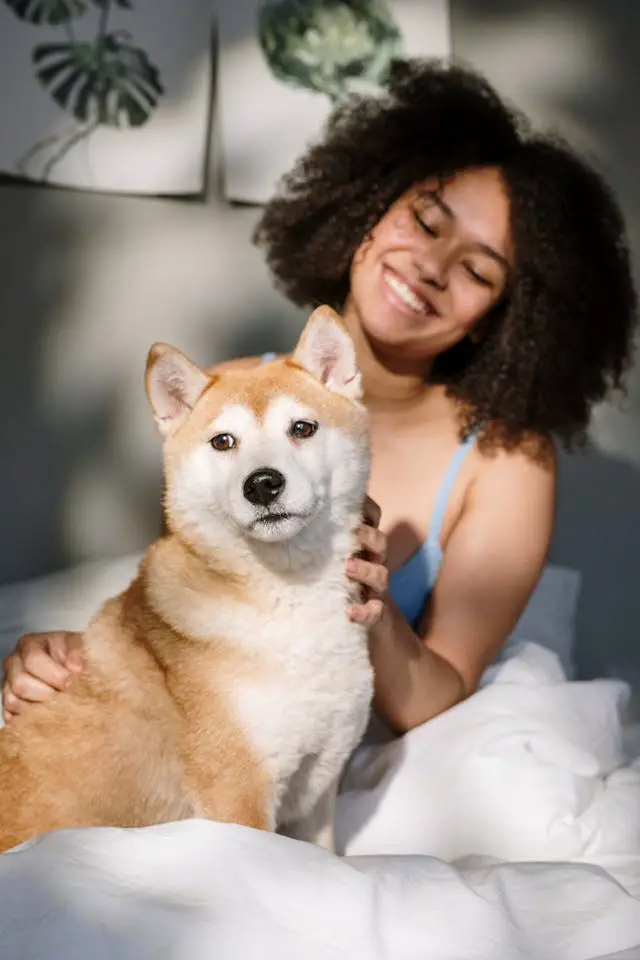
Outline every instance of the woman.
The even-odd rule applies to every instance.
[[[351,101],[336,112],[323,139],[303,156],[265,211],[255,236],[281,289],[298,305],[331,304],[341,311],[356,344],[371,416],[373,459],[370,494],[380,509],[361,530],[364,554],[349,561],[348,574],[365,588],[362,601],[349,615],[368,624],[376,678],[375,711],[400,735],[451,707],[474,690],[483,672],[501,649],[524,608],[544,565],[553,526],[555,479],[554,437],[568,447],[584,438],[592,405],[618,386],[630,359],[636,304],[621,214],[601,178],[561,143],[535,134],[475,73],[432,63],[412,62],[395,66],[386,97]],[[62,689],[81,667],[80,640],[71,635],[24,636],[7,662],[3,704],[9,717]],[[248,365],[262,362],[255,358],[233,362]]]

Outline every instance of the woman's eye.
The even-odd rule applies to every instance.
[[[417,210],[414,210],[414,217],[417,223],[422,230],[432,237],[439,237],[439,232],[436,227],[431,225],[425,221]]]
[[[465,269],[470,277],[476,282],[482,285],[487,286],[493,286],[492,281],[485,276],[479,273],[470,265],[464,264]]]
[[[213,437],[210,442],[214,450],[221,452],[230,450],[237,446],[237,440],[230,434],[224,432]]]
[[[318,423],[313,421],[300,420],[293,423],[290,428],[290,435],[293,439],[302,440],[308,439],[314,436],[318,429]]]

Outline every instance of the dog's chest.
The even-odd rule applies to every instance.
[[[371,700],[373,679],[365,631],[362,626],[351,623],[346,616],[343,599],[318,594],[305,597],[299,595],[295,603],[288,603],[285,595],[275,606],[272,618],[262,625],[264,644],[261,649],[268,667],[262,680],[253,680],[235,690],[234,702],[237,713],[261,762],[266,763],[275,782],[287,780],[309,757],[318,758],[325,765],[334,766],[336,774],[364,732]]]

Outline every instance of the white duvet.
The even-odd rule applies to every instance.
[[[626,697],[626,686],[614,681],[567,683],[554,654],[527,643],[489,676],[475,696],[399,741],[360,749],[347,772],[339,807],[338,838],[349,856],[339,858],[302,843],[236,826],[192,821],[143,830],[92,829],[54,833],[0,857],[0,959],[5,960],[328,960],[586,960],[612,955],[640,958],[640,768],[625,762],[619,714]]]

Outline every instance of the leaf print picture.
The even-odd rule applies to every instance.
[[[26,176],[33,175],[32,166],[40,164],[39,179],[47,181],[55,167],[71,149],[91,136],[100,125],[119,128],[143,125],[147,121],[163,92],[158,70],[150,61],[145,52],[132,44],[125,33],[109,31],[109,19],[113,7],[132,9],[132,0],[88,0],[87,4],[79,0],[4,0],[20,18],[35,24],[46,23],[64,30],[67,39],[63,42],[39,44],[33,49],[33,61],[39,81],[60,107],[76,120],[65,133],[47,137],[32,147],[20,162],[18,170]],[[96,36],[89,42],[76,39],[73,21],[88,14],[88,7],[97,8]]]
[[[207,142],[210,80],[210,3],[204,0],[115,0],[0,0],[0,34],[10,50],[8,33],[18,40],[11,52],[14,71],[18,73],[18,49],[30,76],[28,81],[6,83],[9,67],[0,62],[0,84],[14,92],[0,103],[0,122],[18,130],[10,163],[0,146],[0,170],[37,182],[125,192],[192,193],[202,190]],[[191,147],[188,171],[162,170],[162,161],[171,159],[171,142],[180,144],[181,156]],[[42,117],[37,134],[30,137],[18,154],[18,140],[26,140],[26,126],[37,127],[32,115]],[[178,134],[181,122],[189,125],[191,136]],[[188,94],[180,104],[177,88]],[[23,101],[34,105],[34,111],[25,111]]]
[[[223,179],[226,198],[242,202],[263,203],[271,197],[280,179],[323,128],[332,109],[351,95],[381,93],[393,60],[412,57],[448,57],[451,52],[449,0],[234,0],[218,4],[220,50],[217,91],[224,165]]]
[[[345,3],[337,0],[266,0],[258,12],[258,33],[262,49],[273,74],[283,82],[325,94],[333,103],[351,92],[370,92],[367,88],[378,86],[384,82],[392,59],[402,56],[404,47],[401,32],[384,0],[353,0]]]

